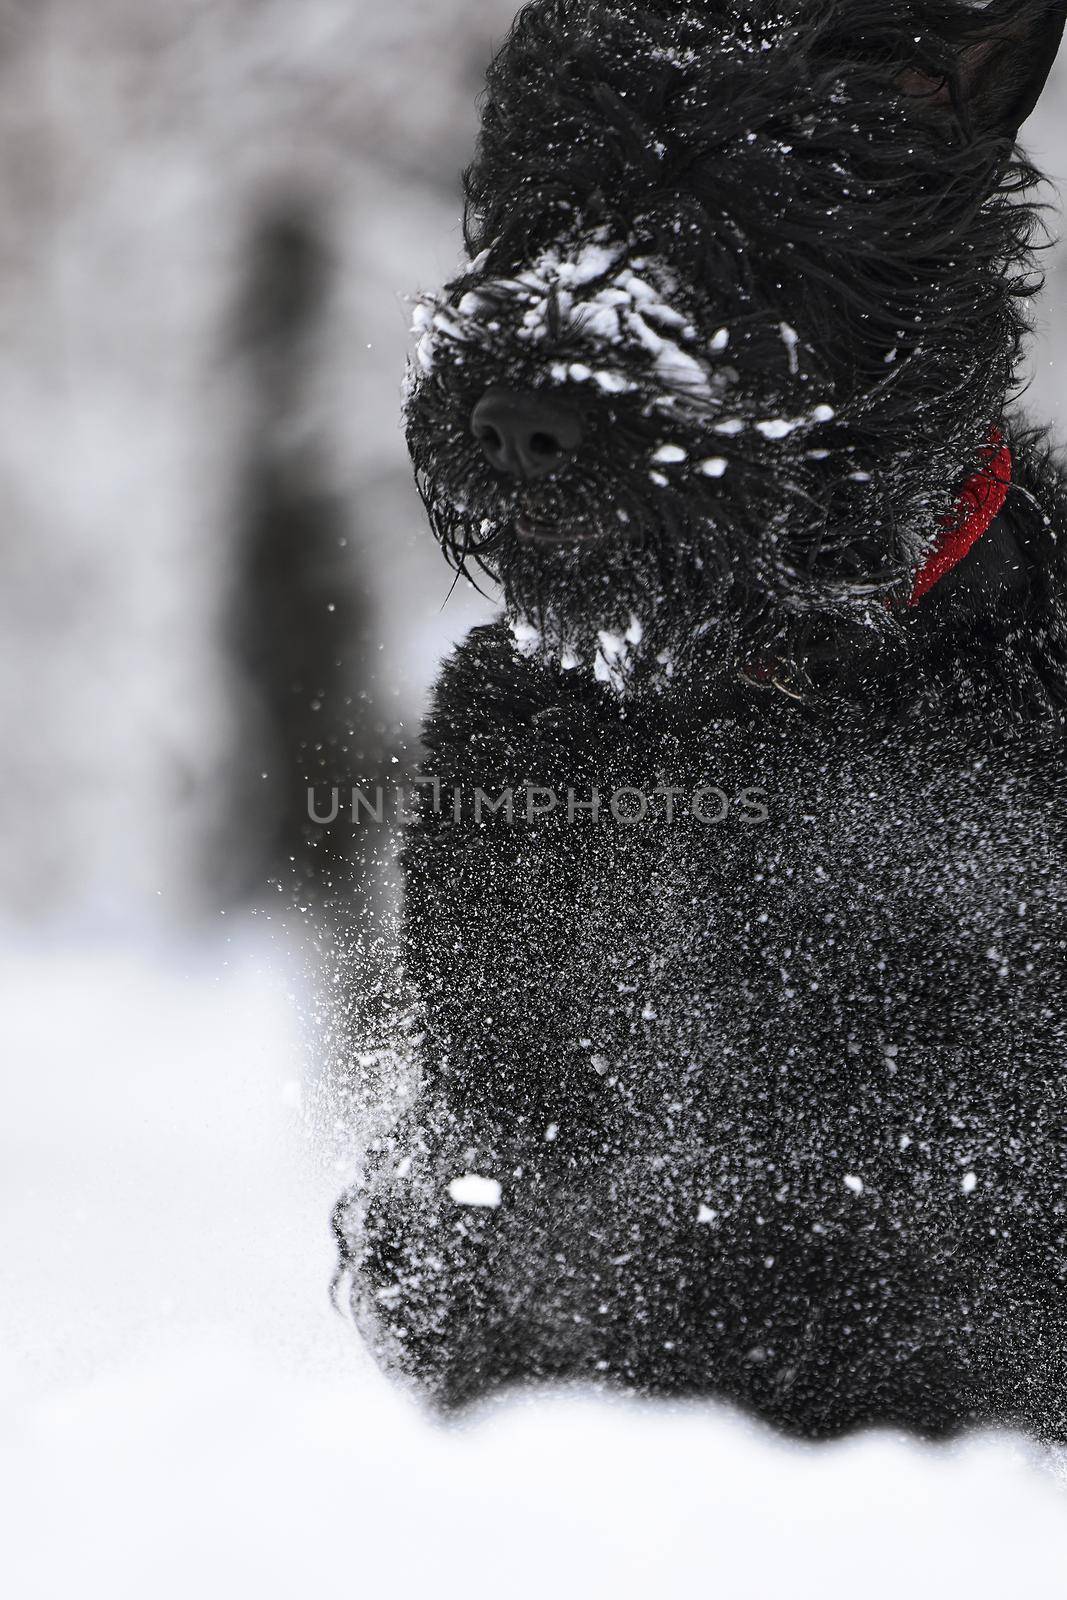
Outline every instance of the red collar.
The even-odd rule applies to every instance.
[[[982,453],[982,466],[964,484],[954,510],[942,519],[943,536],[916,574],[908,605],[913,607],[949,572],[960,562],[987,531],[1004,507],[1013,479],[1013,457],[1000,427],[993,427],[989,443]],[[756,662],[740,670],[740,676],[755,688],[777,687],[794,698],[804,698],[787,684],[777,680],[773,666]]]
[[[944,535],[916,575],[908,605],[915,606],[933,586],[958,564],[987,531],[1004,506],[1012,482],[1013,462],[1010,447],[1005,443],[1001,429],[997,426],[991,431],[990,442],[982,454],[982,466],[964,485],[955,510],[943,519]]]

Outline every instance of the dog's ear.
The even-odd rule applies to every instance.
[[[993,0],[983,10],[967,12],[959,27],[955,73],[940,78],[928,69],[910,69],[901,76],[900,85],[908,95],[928,102],[934,115],[952,108],[974,134],[1014,139],[1039,100],[1059,49],[1067,19],[1067,0]]]

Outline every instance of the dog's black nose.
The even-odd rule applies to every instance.
[[[542,478],[559,469],[582,442],[582,423],[576,412],[553,398],[494,386],[488,389],[475,406],[471,416],[471,429],[491,465],[500,472],[528,481]]]

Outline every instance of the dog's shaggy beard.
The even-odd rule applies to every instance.
[[[666,424],[649,391],[613,398],[560,391],[583,404],[586,436],[580,456],[559,477],[521,489],[490,469],[468,427],[469,408],[492,381],[531,385],[530,373],[507,366],[504,355],[462,343],[455,367],[439,346],[434,371],[415,383],[407,408],[409,445],[431,526],[450,564],[476,582],[481,574],[500,584],[511,619],[525,628],[526,648],[571,666],[597,666],[607,641],[630,637],[611,663],[613,684],[643,674],[661,684],[693,664],[715,668],[781,663],[794,681],[808,681],[812,659],[856,658],[896,635],[915,574],[951,514],[961,485],[979,465],[1009,374],[993,362],[980,385],[970,375],[956,398],[931,370],[932,403],[915,411],[916,377],[903,362],[860,402],[818,425],[803,424],[781,438],[763,437],[751,417],[796,416],[810,395],[754,403],[735,394],[725,412],[682,406]],[[588,536],[557,545],[525,541],[517,534],[518,518]],[[744,424],[735,432],[713,432],[713,416]],[[684,460],[656,461],[667,439]]]

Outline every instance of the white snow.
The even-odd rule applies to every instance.
[[[707,374],[699,361],[668,340],[661,340],[655,361],[656,374],[665,385],[682,389],[691,389],[699,394],[707,394],[709,390]]]
[[[650,362],[655,383],[673,392],[653,401],[657,408],[668,409],[678,395],[710,401],[737,376],[705,360],[697,329],[670,299],[679,291],[674,275],[662,262],[642,257],[623,265],[627,247],[600,232],[575,244],[571,255],[556,249],[545,251],[515,277],[498,279],[464,295],[455,309],[428,300],[432,321],[428,334],[419,322],[416,364],[425,371],[433,371],[437,334],[462,344],[482,339],[510,318],[516,338],[534,344],[546,339],[550,328],[563,331],[575,346],[573,358],[554,362],[549,370],[556,381],[594,382],[606,393],[626,393],[637,386],[601,359],[608,353],[643,351]],[[712,356],[722,353],[729,341],[729,329],[720,329],[703,348]]]
[[[792,375],[796,375],[798,371],[798,354],[799,336],[796,330],[788,323],[784,321],[779,324],[782,341],[786,346],[788,354],[789,370]]]
[[[783,439],[796,430],[798,422],[785,419],[760,420],[755,423],[756,430],[769,440],[776,441]]]
[[[636,386],[620,374],[609,370],[600,369],[593,373],[593,380],[604,392],[616,394],[630,392],[634,390]]]
[[[865,1186],[862,1177],[855,1174],[846,1174],[843,1180],[845,1187],[855,1194],[860,1196],[864,1191]]]
[[[541,650],[543,643],[542,635],[537,626],[524,619],[512,617],[508,622],[517,653],[525,657],[533,657]]]
[[[808,414],[791,418],[774,418],[755,421],[754,428],[768,441],[778,442],[788,437],[799,429],[833,420],[835,413],[832,407],[824,402],[813,407]],[[725,433],[729,431],[738,432],[743,431],[744,426],[743,422],[718,424],[716,430]]]
[[[372,1367],[353,1330],[327,1303],[333,1252],[326,1218],[341,1181],[326,1128],[303,1120],[284,1094],[302,1050],[295,1015],[302,979],[254,925],[236,924],[232,934],[146,954],[121,946],[7,951],[0,979],[0,1165],[7,1191],[0,1222],[0,1491],[4,1508],[0,1585],[17,1599],[222,1600],[247,1593],[264,1600],[368,1590],[469,1600],[475,1559],[478,1588],[528,1600],[555,1593],[684,1594],[697,1584],[733,1600],[854,1600],[898,1600],[902,1594],[966,1593],[969,1600],[1055,1600],[1067,1559],[1067,1492],[1034,1449],[993,1434],[934,1449],[883,1432],[821,1447],[794,1446],[710,1403],[665,1404],[547,1393],[489,1408],[460,1427],[434,1424]],[[548,1540],[529,1542],[532,1525],[552,1529]]]
[[[597,635],[597,648],[594,660],[594,674],[598,681],[606,683],[618,694],[624,693],[633,653],[641,644],[645,632],[639,618],[632,614],[624,634],[619,634],[606,630],[600,630]]]
[[[580,383],[593,383],[605,393],[619,394],[633,392],[637,386],[618,372],[609,369],[599,368],[595,370],[580,361],[570,363],[554,363],[550,369],[551,375],[556,382],[570,381]]]
[[[618,261],[622,254],[622,246],[603,241],[593,240],[583,244],[575,262],[559,261],[557,268],[558,276],[562,281],[580,285],[588,283],[605,275]]]
[[[502,1197],[501,1185],[498,1180],[475,1174],[465,1174],[451,1180],[448,1185],[448,1193],[456,1204],[469,1207],[497,1209],[500,1205]]]

